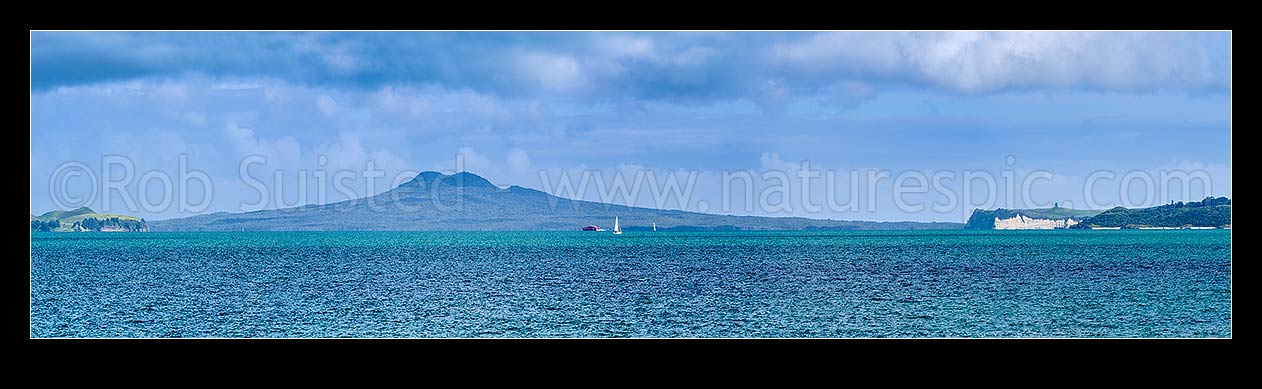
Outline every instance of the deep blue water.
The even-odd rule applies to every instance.
[[[649,233],[525,232],[32,233],[31,241],[31,337],[45,337],[1231,337],[1231,231],[945,231],[925,231]]]

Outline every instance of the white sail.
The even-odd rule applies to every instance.
[[[620,234],[622,233],[619,226],[618,218],[616,216],[615,219],[615,223],[613,231],[614,234]]]

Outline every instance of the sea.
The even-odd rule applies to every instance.
[[[435,232],[254,232],[32,233],[30,247],[30,337],[36,338],[878,338],[1230,338],[1232,333],[1231,230],[1092,231],[1088,230],[1005,231],[935,230],[929,231],[697,232]]]

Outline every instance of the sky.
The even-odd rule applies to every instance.
[[[423,170],[470,171],[503,186],[516,185],[589,200],[716,213],[864,220],[964,221],[973,208],[1064,206],[1098,208],[1146,206],[1231,194],[1231,32],[936,32],[30,32],[31,214],[80,206],[156,220],[220,211],[235,212],[333,202],[382,192]],[[617,181],[632,187],[637,175],[652,183],[636,194],[617,196]],[[728,181],[744,172],[752,177],[749,191],[729,189],[745,181]],[[678,196],[659,195],[672,181],[688,189]],[[851,206],[811,207],[832,197]],[[1166,177],[1203,177],[1190,187]],[[562,180],[578,186],[585,175],[590,185],[566,192]],[[964,179],[969,175],[990,175],[997,183]],[[881,171],[890,179],[870,181],[867,175]],[[799,175],[804,163],[820,175]]]

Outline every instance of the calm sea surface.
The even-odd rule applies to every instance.
[[[625,233],[619,237],[606,232],[337,232],[180,233],[33,233],[31,237],[31,337],[48,337],[1231,337],[1231,231],[949,231]]]

